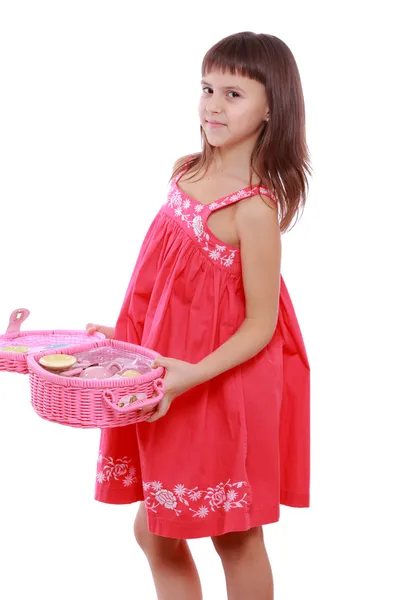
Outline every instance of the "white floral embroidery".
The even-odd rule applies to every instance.
[[[179,497],[180,497],[184,496],[185,492],[185,486],[182,484],[177,484],[174,489],[175,494]]]
[[[197,516],[200,518],[205,518],[209,513],[209,509],[205,506],[203,504],[193,516]]]
[[[182,193],[176,184],[176,179],[172,184],[168,196],[167,205],[173,210],[175,217],[186,223],[189,229],[193,230],[195,236],[200,244],[203,244],[202,248],[212,260],[217,262],[226,267],[232,267],[238,250],[231,247],[228,250],[225,246],[219,245],[215,245],[210,241],[210,237],[205,227],[206,217],[204,218],[199,214],[207,207],[210,212],[244,198],[248,197],[258,191],[275,199],[275,196],[273,192],[261,186],[242,190],[225,198],[219,202],[213,202],[208,205],[195,202],[192,208],[192,201]]]
[[[180,217],[182,221],[188,223],[188,226],[191,226],[190,214],[184,212],[184,210],[188,210],[190,208],[191,204],[190,200],[183,200],[179,190],[175,189],[169,195],[167,203],[169,207],[173,209],[176,217]]]
[[[220,252],[217,250],[214,250],[210,251],[210,257],[215,260],[219,259],[220,255]]]
[[[199,240],[200,240],[203,235],[204,235],[204,228],[202,219],[200,215],[193,217],[192,225],[196,236]]]
[[[200,491],[195,491],[189,495],[190,500],[195,501],[199,500],[201,497],[202,496],[202,492]]]
[[[124,487],[128,487],[137,482],[136,469],[130,465],[131,461],[127,456],[119,458],[114,461],[113,457],[104,457],[99,453],[98,462],[99,466],[96,479],[99,484],[110,481],[112,478],[116,481],[122,481]]]
[[[216,245],[215,249],[210,249],[206,241],[206,245],[202,248],[209,253],[210,258],[214,260],[219,261],[225,266],[229,267],[233,264],[235,255],[238,250],[230,250],[228,254],[223,254],[226,250],[225,246]]]
[[[213,512],[220,511],[227,512],[235,508],[243,508],[247,503],[246,497],[247,493],[243,491],[242,497],[238,500],[239,494],[238,489],[247,486],[247,483],[243,481],[232,483],[228,480],[225,484],[221,483],[214,488],[209,487],[205,490],[199,490],[197,485],[194,489],[188,489],[182,484],[178,484],[171,490],[164,488],[161,482],[147,482],[143,484],[143,489],[145,493],[145,502],[147,509],[157,514],[160,507],[173,511],[179,516],[184,512],[191,512],[193,518],[198,517],[202,519],[206,517]],[[192,507],[192,505],[202,499],[202,505]]]
[[[153,481],[151,485],[154,490],[158,491],[162,489],[163,487],[162,483],[158,481]]]
[[[180,207],[182,204],[182,199],[179,190],[175,189],[170,193],[168,201],[169,206],[171,206],[171,208]]]
[[[174,494],[170,491],[161,489],[154,494],[155,499],[159,505],[163,506],[169,510],[175,510],[177,505],[177,500]],[[174,511],[177,512],[179,511]]]
[[[193,231],[199,243],[204,243],[203,250],[206,251],[210,258],[226,267],[230,267],[234,262],[235,255],[239,250],[233,249],[226,251],[226,246],[217,245],[214,247],[210,241],[210,235],[205,231],[203,218],[200,214],[206,206],[200,203],[195,205],[194,210],[196,214],[191,214],[183,211],[191,208],[191,204],[190,200],[183,200],[179,190],[175,188],[170,194],[167,203],[170,208],[174,210],[174,215],[179,218],[189,226]],[[210,209],[215,208],[223,204],[211,203],[209,206]]]

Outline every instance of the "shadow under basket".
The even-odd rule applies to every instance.
[[[32,405],[36,413],[44,419],[64,425],[79,428],[110,428],[123,426],[147,420],[152,414],[164,395],[164,382],[162,378],[165,371],[161,366],[139,376],[102,379],[84,379],[77,377],[67,377],[48,371],[39,364],[39,360],[43,354],[27,356]],[[104,355],[104,362],[120,354],[133,360],[139,357],[152,361],[160,354],[146,348],[115,340],[106,339],[89,343],[71,346],[47,354],[66,354],[71,355],[84,354],[94,356],[101,362]],[[145,408],[147,412],[140,412]]]

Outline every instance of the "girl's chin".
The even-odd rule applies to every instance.
[[[221,147],[228,146],[229,144],[229,142],[225,140],[226,141],[223,141],[216,139],[216,136],[210,135],[212,136],[206,135],[206,138],[209,144],[214,147]]]
[[[213,142],[209,140],[208,141],[209,145],[213,147],[218,148],[223,147],[225,144]]]

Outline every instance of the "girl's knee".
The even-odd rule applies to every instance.
[[[148,546],[151,534],[148,529],[147,523],[146,512],[145,508],[143,503],[141,503],[135,519],[134,526],[134,532],[135,538],[139,546],[144,550]]]
[[[251,552],[259,549],[260,545],[263,545],[263,532],[262,527],[256,527],[244,532],[233,532],[212,538],[212,541],[218,554],[222,560],[238,559],[242,556],[244,552]]]
[[[141,503],[134,524],[134,533],[137,543],[146,555],[149,560],[155,560],[159,558],[165,560],[174,555],[179,547],[180,540],[158,536],[150,532],[149,532],[147,523],[146,510],[143,503]]]

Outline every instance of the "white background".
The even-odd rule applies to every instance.
[[[88,320],[114,325],[145,230],[164,199],[174,159],[200,148],[197,102],[200,94],[200,64],[206,50],[223,36],[242,30],[271,33],[283,39],[293,51],[301,73],[307,110],[307,133],[314,169],[306,211],[294,230],[284,236],[283,273],[301,325],[312,368],[312,505],[310,509],[282,508],[280,522],[264,528],[275,578],[276,600],[399,599],[398,563],[399,512],[398,423],[395,416],[399,395],[397,377],[399,321],[397,216],[399,203],[398,176],[399,97],[396,87],[398,46],[394,2],[276,3],[191,2],[149,3],[89,1],[47,2],[0,2],[0,288],[0,329],[5,331],[11,311],[20,306],[32,310],[24,329],[83,328]],[[26,598],[155,598],[150,572],[131,531],[137,507],[104,505],[93,501],[99,430],[76,430],[41,421],[30,407],[28,376],[0,373],[0,501],[1,597],[10,600]],[[205,599],[218,600],[226,597],[222,569],[208,539],[191,542],[203,582]]]

